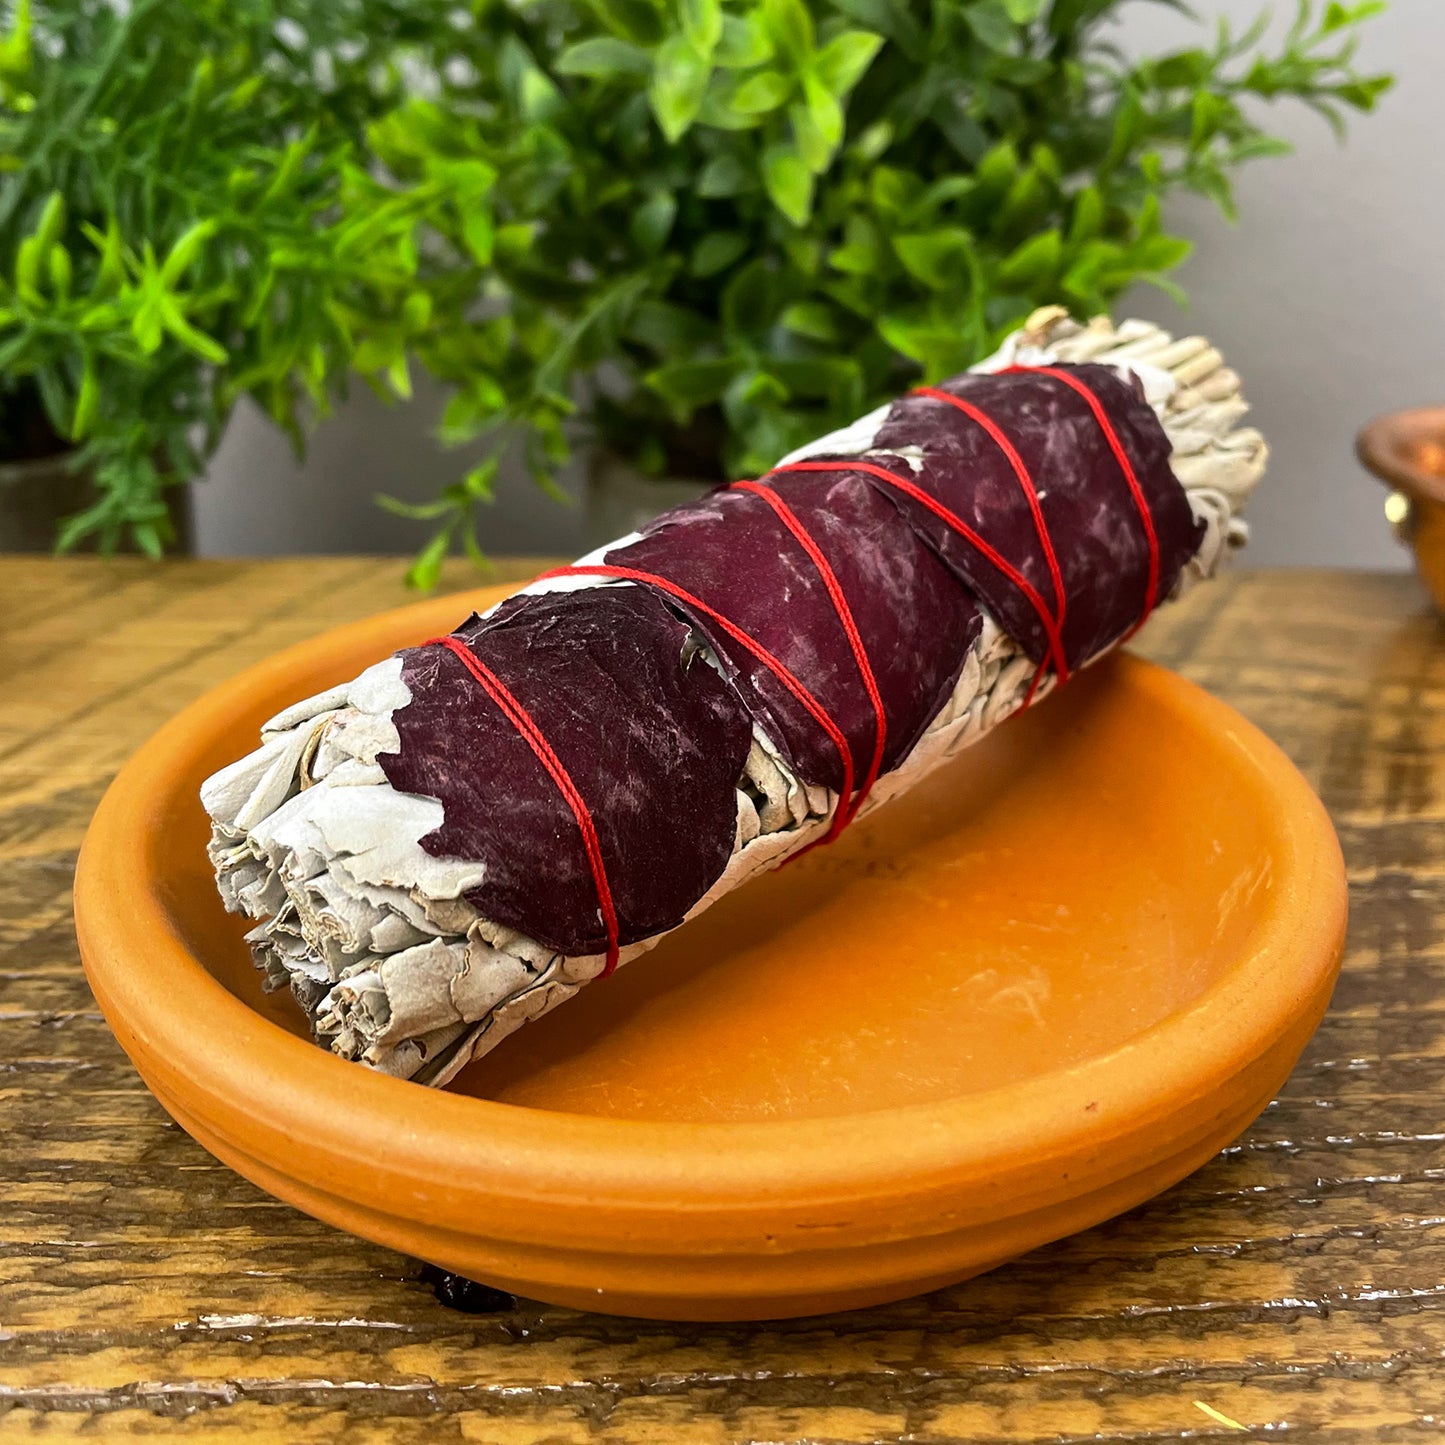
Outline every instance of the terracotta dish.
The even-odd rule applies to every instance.
[[[122,1044],[168,1111],[213,1153],[267,1190],[333,1224],[492,1284],[553,1303],[669,1319],[775,1318],[887,1301],[960,1279],[1135,1205],[1196,1168],[1252,1121],[1285,1078],[1325,1007],[1337,970],[1346,916],[1341,853],[1324,810],[1287,758],[1239,715],[1173,674],[1125,655],[1099,665],[828,848],[739,890],[630,967],[507,1042],[443,1093],[380,1076],[303,1041],[288,996],[262,997],[236,919],[223,914],[205,861],[200,779],[250,746],[264,717],[497,599],[497,589],[394,611],[281,653],[204,697],[167,725],[123,769],[98,809],[77,869],[75,916],[93,991]],[[901,978],[895,962],[903,938],[921,965]]]
[[[1386,503],[1386,515],[1401,541],[1413,548],[1418,571],[1439,609],[1445,610],[1445,406],[1404,411],[1379,417],[1362,429],[1357,438],[1357,454],[1365,466],[1393,489]]]

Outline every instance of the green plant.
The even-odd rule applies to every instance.
[[[22,0],[0,51],[5,90],[0,221],[13,279],[0,288],[0,370],[36,377],[58,430],[83,438],[102,485],[98,503],[66,530],[159,539],[157,451],[177,475],[192,474],[236,397],[250,391],[298,437],[308,407],[323,410],[350,370],[404,395],[410,358],[452,386],[442,430],[448,440],[524,438],[533,474],[546,486],[580,425],[648,470],[719,476],[759,471],[792,446],[908,385],[967,366],[1035,305],[1058,300],[1080,312],[1100,310],[1139,279],[1163,283],[1190,247],[1164,227],[1160,203],[1172,190],[1196,190],[1231,212],[1230,174],[1244,161],[1287,149],[1255,122],[1252,101],[1296,98],[1339,125],[1346,110],[1369,110],[1389,81],[1353,68],[1354,32],[1380,4],[1300,3],[1294,26],[1272,47],[1262,25],[1174,53],[1131,62],[1109,40],[1122,0],[523,0],[243,3],[135,4],[122,17],[100,0],[46,6],[47,45],[35,44]],[[459,535],[475,551],[476,506],[491,494],[495,454],[425,507],[392,507],[436,525],[412,577],[425,585]]]
[[[465,214],[486,168],[475,162],[431,166],[427,181],[398,190],[377,178],[366,130],[407,97],[407,65],[425,70],[454,32],[445,6],[398,0],[63,0],[36,6],[16,0],[0,48],[0,373],[11,412],[37,392],[54,431],[80,446],[77,462],[96,477],[95,503],[62,526],[61,547],[94,533],[108,549],[127,534],[154,555],[170,535],[161,488],[199,474],[237,398],[250,393],[300,446],[307,423],[326,412],[352,371],[397,396],[409,394],[408,346],[440,324],[431,314],[441,281],[418,279],[417,247],[449,207]]]

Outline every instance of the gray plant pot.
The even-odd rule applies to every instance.
[[[696,499],[717,484],[708,481],[649,477],[639,472],[628,463],[608,452],[594,452],[589,462],[584,508],[584,543],[589,550],[637,530],[664,510]]]
[[[70,470],[71,452],[39,458],[0,462],[0,553],[46,553],[53,550],[60,521],[90,504],[94,496],[90,475]],[[192,549],[190,490],[188,485],[167,488],[165,494],[177,540],[166,549],[174,555],[188,555]],[[94,551],[94,544],[83,544],[79,551]],[[120,550],[131,552],[134,548],[127,546]]]

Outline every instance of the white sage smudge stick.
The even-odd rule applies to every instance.
[[[394,790],[377,758],[400,749],[395,714],[412,701],[398,656],[377,663],[352,682],[290,707],[264,726],[260,748],[207,780],[201,798],[214,823],[210,852],[225,907],[258,920],[247,939],[269,987],[289,986],[325,1048],[386,1073],[439,1085],[526,1023],[570,997],[605,968],[603,953],[562,953],[485,917],[465,896],[481,884],[485,870],[477,861],[433,856],[419,842],[444,823],[438,798]],[[979,371],[1089,362],[1114,368],[1141,386],[1172,447],[1169,464],[1202,530],[1202,540],[1174,582],[1173,596],[1214,573],[1224,555],[1247,540],[1240,511],[1264,469],[1267,448],[1257,430],[1239,425],[1246,411],[1237,376],[1203,337],[1176,339],[1147,322],[1076,324],[1056,308],[1037,312]],[[731,858],[689,916],[825,834],[840,800],[834,791],[800,781],[784,746],[754,719],[751,746],[736,788],[737,823]],[[951,693],[902,762],[878,778],[862,813],[904,790],[1021,707],[1035,680],[1037,665],[987,612]],[[786,458],[874,456],[886,407]],[[536,583],[524,593],[630,583],[572,576]],[[665,934],[624,945],[618,962],[626,964]],[[1051,670],[1036,684],[1040,695],[1054,684]],[[696,644],[715,666],[718,660],[700,637]]]

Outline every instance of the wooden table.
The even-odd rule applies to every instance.
[[[1238,706],[1285,747],[1326,799],[1342,838],[1352,877],[1351,941],[1334,1007],[1284,1092],[1244,1138],[1183,1184],[1134,1213],[950,1291],[854,1315],[734,1328],[625,1322],[530,1303],[473,1316],[440,1305],[413,1261],[352,1239],[273,1201],[209,1157],[161,1113],[114,1044],[81,978],[69,916],[70,874],[84,827],[105,783],[135,744],[200,691],[282,644],[402,600],[398,564],[378,559],[146,564],[0,560],[0,1077],[5,1091],[0,1182],[0,1439],[166,1434],[239,1441],[522,1442],[682,1445],[1100,1441],[1261,1438],[1384,1445],[1445,1437],[1445,761],[1445,638],[1410,577],[1308,572],[1237,575],[1157,617],[1141,644]]]

